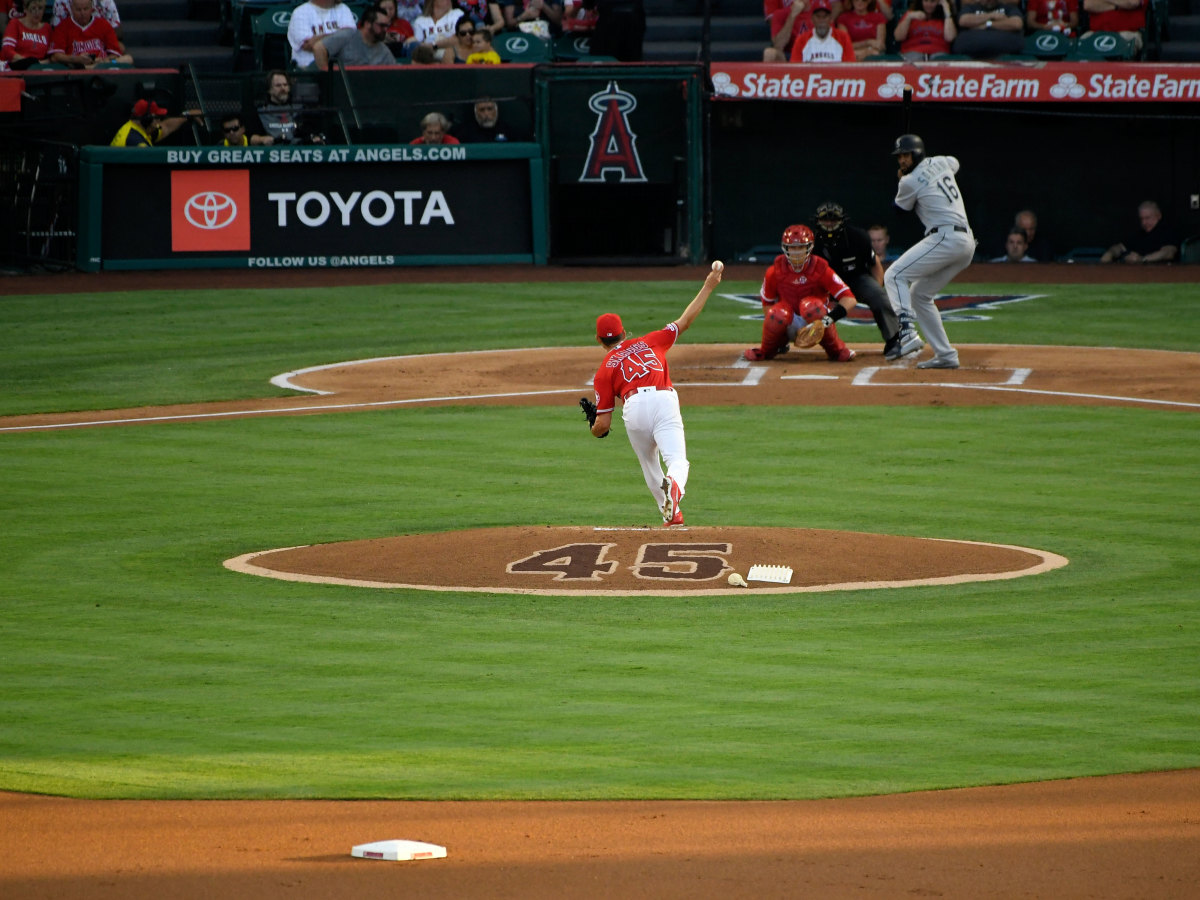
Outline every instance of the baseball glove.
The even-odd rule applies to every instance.
[[[597,408],[594,402],[586,397],[581,397],[579,403],[580,407],[587,420],[590,429],[594,424],[597,416]],[[600,436],[606,437],[608,433]]]
[[[823,338],[825,330],[825,325],[821,318],[806,325],[798,331],[793,341],[794,345],[798,348],[806,348],[814,346]]]

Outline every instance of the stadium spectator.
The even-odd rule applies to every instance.
[[[889,251],[890,234],[887,226],[880,224],[873,224],[866,228],[871,241],[872,248],[877,258],[886,270],[889,263]]]
[[[121,19],[115,0],[94,0],[94,9],[96,14],[107,21],[113,28],[118,37],[118,41],[122,41],[122,51],[124,51],[124,45],[122,39]],[[71,15],[71,0],[53,0],[52,14],[48,20],[55,27]]]
[[[133,105],[131,118],[117,131],[110,143],[112,147],[135,148],[151,147],[161,142],[172,134],[188,121],[188,116],[169,117],[166,109],[158,106],[153,100],[140,99]]]
[[[482,64],[497,65],[501,63],[500,55],[493,48],[491,32],[486,28],[477,28],[472,37],[472,51],[466,60],[467,64]]]
[[[1045,235],[1038,231],[1038,218],[1034,211],[1026,209],[1018,212],[1014,218],[1014,226],[1022,229],[1026,235],[1028,246],[1028,254],[1037,261],[1048,262],[1055,260],[1054,251]]]
[[[429,113],[421,119],[421,135],[413,139],[409,144],[419,144],[434,145],[439,144],[456,145],[461,142],[449,133],[451,123],[442,113],[434,111]]]
[[[532,138],[522,131],[500,124],[498,103],[490,97],[482,97],[473,104],[473,118],[458,128],[460,143],[473,143],[528,141]]]
[[[378,5],[389,17],[389,26],[385,38],[385,42],[396,56],[403,53],[403,46],[414,34],[411,21],[399,15],[396,0],[378,0]]]
[[[312,114],[306,115],[305,104],[292,101],[293,84],[288,74],[281,70],[271,70],[266,77],[266,96],[264,102],[256,108],[260,126],[254,132],[270,135],[277,144],[325,144],[324,136],[312,129]]]
[[[888,16],[879,9],[877,0],[851,0],[851,8],[839,15],[836,21],[836,28],[849,36],[853,47],[856,60],[863,60],[882,54],[886,48],[886,28]]]
[[[251,146],[272,145],[275,139],[269,135],[258,134],[248,135],[240,113],[232,113],[221,117],[221,135],[220,146],[236,146],[240,147]]]
[[[566,0],[561,25],[563,31],[576,34],[583,33],[590,33],[594,28],[598,15],[594,7],[590,9],[585,8],[582,0]]]
[[[341,66],[372,65],[396,65],[396,58],[386,44],[386,34],[391,22],[390,14],[378,6],[368,6],[361,15],[356,29],[344,29],[327,36],[313,47],[316,68],[327,72],[332,61]]]
[[[1007,236],[1004,255],[991,259],[991,262],[1002,263],[1017,263],[1038,262],[1034,258],[1028,255],[1028,242],[1024,230],[1018,227],[1013,227]]]
[[[428,45],[433,49],[436,60],[449,62],[453,57],[453,51],[449,50],[457,39],[455,32],[458,21],[464,17],[462,10],[454,7],[451,0],[425,0],[422,15],[413,21],[414,37],[409,42],[410,55],[420,44]]]
[[[561,4],[550,0],[501,0],[500,5],[507,30],[518,30],[548,39],[560,29],[563,9]]]
[[[911,0],[910,6],[894,29],[893,36],[899,47],[900,53],[906,61],[915,62],[942,58],[951,54],[951,46],[958,33],[949,0]]]
[[[1140,231],[1111,246],[1100,258],[1101,263],[1121,262],[1131,264],[1168,263],[1175,260],[1181,243],[1177,232],[1164,222],[1161,209],[1155,201],[1148,200],[1141,203],[1138,208]]]
[[[1136,55],[1140,55],[1143,45],[1142,32],[1146,27],[1146,16],[1147,0],[1084,0],[1083,7],[1088,14],[1088,30],[1082,37],[1086,37],[1095,32],[1114,32],[1133,43]]]
[[[466,63],[473,51],[473,39],[477,29],[475,23],[465,15],[456,22],[455,31],[456,41],[448,48],[451,52],[447,54],[446,62]]]
[[[294,9],[288,26],[287,37],[291,50],[292,62],[297,68],[304,69],[313,68],[315,64],[314,46],[330,34],[342,29],[357,27],[354,14],[347,5],[339,0],[309,0]]]
[[[786,62],[790,57],[795,39],[812,28],[810,0],[764,0],[764,15],[770,31],[771,43],[763,52],[763,62]]]
[[[833,29],[832,0],[811,0],[812,20],[812,29],[800,36],[794,41],[790,59],[791,62],[817,63],[855,62],[854,50],[849,35],[844,31]]]
[[[53,29],[49,54],[50,61],[74,68],[90,68],[101,63],[116,63],[133,64],[133,58],[124,52],[112,27],[106,20],[95,14],[93,0],[71,0],[71,14]]]
[[[494,0],[455,0],[455,4],[475,26],[476,30],[487,29],[492,36],[504,30],[504,20],[499,3]]]
[[[1028,31],[1047,30],[1058,32],[1070,37],[1075,35],[1079,22],[1078,0],[1029,0],[1026,11],[1025,23]]]
[[[24,13],[21,17],[8,19],[0,46],[0,59],[7,64],[8,68],[16,70],[25,69],[35,66],[46,60],[50,51],[52,28],[50,24],[43,21],[46,4],[44,0],[25,0]]]
[[[959,33],[952,46],[955,53],[969,56],[975,59],[990,59],[1003,54],[1020,54],[1024,46],[1024,21],[1019,4],[1014,0],[1007,0],[1002,5],[1001,0],[974,0],[963,5],[957,21]]]

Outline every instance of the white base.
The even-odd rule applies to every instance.
[[[446,847],[435,844],[410,840],[386,840],[354,846],[351,852],[352,857],[398,861],[447,857]]]
[[[761,581],[785,584],[789,584],[793,574],[793,569],[787,566],[779,565],[754,565],[749,568],[746,578],[751,581]]]

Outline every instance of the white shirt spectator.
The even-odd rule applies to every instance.
[[[419,16],[412,22],[415,38],[418,43],[424,43],[436,45],[437,41],[444,38],[454,38],[456,33],[456,27],[458,20],[465,14],[462,10],[455,8],[448,12],[435,22],[432,16],[428,15]]]
[[[355,15],[346,4],[339,2],[332,3],[328,0],[320,0],[320,3],[310,0],[295,9],[292,14],[287,33],[294,64],[299,68],[311,67],[315,59],[311,50],[302,48],[303,43],[314,36],[330,34],[344,28],[355,28],[357,24]]]

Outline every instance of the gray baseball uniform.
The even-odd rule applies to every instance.
[[[948,365],[958,366],[958,353],[950,343],[934,300],[935,295],[972,261],[976,244],[968,221],[962,196],[955,179],[960,163],[954,156],[935,156],[926,158],[900,180],[894,204],[904,210],[915,211],[926,230],[925,236],[897,259],[885,273],[885,286],[891,303],[903,324],[915,317],[921,331],[935,353],[935,359]]]

